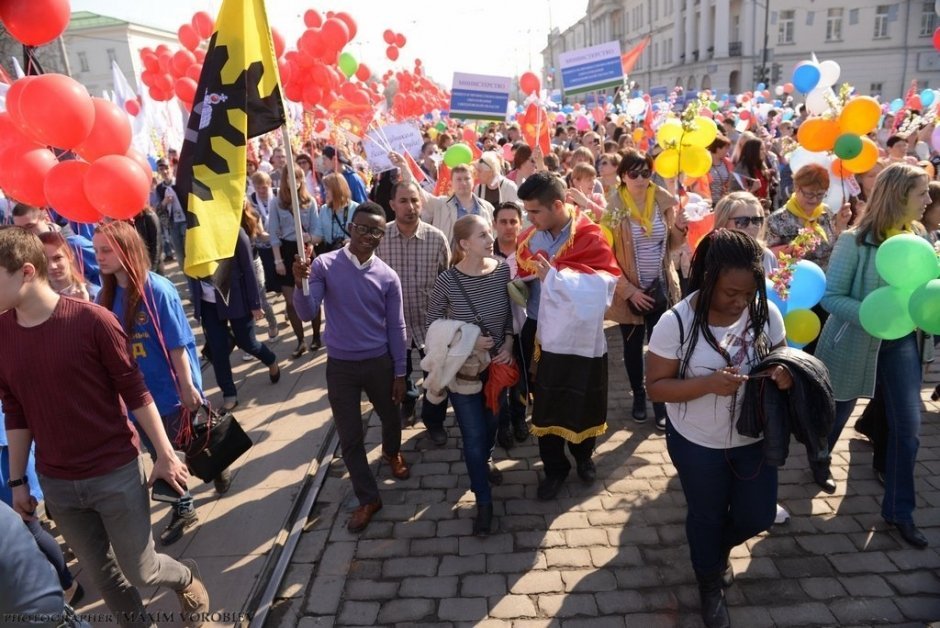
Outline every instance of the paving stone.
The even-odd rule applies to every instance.
[[[576,547],[588,547],[607,544],[607,534],[605,530],[597,528],[582,528],[580,529],[569,529],[564,532],[567,547],[575,548]]]
[[[551,548],[544,551],[546,561],[549,567],[592,567],[592,562],[590,552],[586,549],[569,549]]]
[[[432,598],[444,598],[455,597],[457,594],[458,580],[457,576],[449,576],[447,577],[438,576],[434,577],[407,577],[402,579],[399,591],[399,595],[407,597],[421,598],[425,597]]]
[[[383,562],[380,560],[365,560],[359,559],[353,561],[349,566],[348,578],[360,578],[377,579],[381,577],[382,573],[382,568]]]
[[[365,540],[359,541],[356,551],[356,557],[363,559],[384,558],[400,556],[405,557],[409,555],[410,543],[408,539],[392,538],[383,538],[385,539]]]
[[[548,529],[553,530],[580,529],[584,529],[589,527],[588,519],[586,513],[576,512],[570,512],[559,515],[549,521]]]
[[[486,554],[504,554],[512,551],[513,547],[513,538],[511,534],[494,534],[487,537],[466,536],[459,538],[459,548],[458,553],[461,555]]]
[[[383,581],[367,579],[350,579],[346,580],[345,597],[352,600],[389,600],[396,597],[399,589],[399,582],[393,581]]]
[[[627,615],[623,618],[627,627],[639,626],[646,628],[674,628],[675,624],[675,618],[673,614],[669,613],[656,614],[652,613],[637,613]]]
[[[845,587],[849,594],[854,597],[889,597],[894,595],[894,591],[887,583],[883,577],[876,575],[860,575],[858,576],[843,576],[839,578],[839,582]]]
[[[769,587],[765,581],[743,581],[736,584],[744,594],[748,602],[753,605],[763,604],[768,606],[788,602],[798,602],[807,599],[797,580],[780,579]]]
[[[887,555],[896,566],[901,570],[924,569],[936,569],[940,562],[940,553],[932,547],[924,550],[912,549],[905,549],[891,552],[887,552]]]
[[[538,606],[541,613],[554,617],[573,617],[579,615],[597,616],[598,611],[594,596],[590,594],[577,594],[559,595],[550,594],[538,596]]]
[[[437,537],[462,537],[472,534],[472,519],[466,519],[455,519],[438,521],[437,528]]]
[[[543,532],[536,530],[529,531],[524,531],[514,532],[514,537],[516,546],[521,549],[531,548],[531,549],[563,546],[567,545],[564,531],[547,531]]]
[[[729,606],[729,613],[731,620],[733,626],[753,627],[766,626],[772,625],[769,609],[762,606]]]
[[[887,598],[856,598],[844,598],[831,601],[828,606],[831,611],[838,619],[840,623],[856,622],[867,623],[896,623],[903,620],[904,616],[892,600]]]
[[[624,614],[642,611],[646,610],[646,604],[643,596],[639,591],[619,589],[621,590],[599,592],[594,596],[600,613],[605,615],[615,613]]]
[[[323,554],[318,567],[317,575],[344,576],[348,571],[349,566],[353,560],[356,550],[356,542],[330,542],[326,548]]]
[[[536,594],[558,592],[565,591],[565,586],[560,571],[554,571],[537,570],[519,574],[508,576],[509,591],[514,594]]]
[[[591,592],[612,591],[616,589],[616,579],[612,571],[604,569],[589,569],[591,570],[562,571],[561,575],[564,582],[564,590],[569,593],[576,592]]]
[[[396,540],[412,538],[426,538],[436,536],[436,522],[428,520],[426,521],[410,521],[394,524],[394,534]]]
[[[442,576],[459,575],[473,573],[483,573],[486,568],[486,556],[482,555],[468,556],[463,556],[445,555],[441,559],[438,575]]]
[[[591,547],[589,550],[591,557],[591,562],[594,567],[608,567],[631,566],[629,565],[639,566],[643,564],[643,559],[639,548],[627,546],[615,547],[610,547],[605,544],[598,547]]]
[[[836,621],[825,604],[812,602],[814,603],[793,604],[783,607],[772,607],[768,609],[771,616],[776,626],[782,627],[795,626],[799,627],[831,624]]]
[[[475,621],[486,617],[488,610],[488,603],[486,598],[481,597],[479,598],[445,599],[440,602],[438,613],[438,617],[443,620]]]
[[[774,564],[777,568],[783,577],[792,578],[817,577],[833,575],[834,571],[832,564],[824,556],[805,556],[797,558],[778,558],[774,559]]]
[[[800,585],[809,597],[816,600],[826,600],[841,597],[846,595],[846,590],[840,583],[838,579],[827,577],[808,577],[799,579]]]
[[[376,602],[348,601],[343,604],[340,613],[337,618],[338,623],[344,625],[373,626],[380,610],[381,604]]]
[[[898,568],[888,558],[884,552],[868,552],[860,553],[859,552],[847,554],[836,554],[828,557],[838,572],[843,574],[858,573],[873,573],[896,572]]]
[[[416,576],[432,576],[436,574],[438,565],[438,557],[409,557],[407,558],[395,558],[384,561],[382,571],[384,577],[389,578]]]
[[[603,617],[566,619],[561,622],[562,628],[625,628],[625,618],[617,616],[601,616]]]
[[[398,624],[404,622],[415,621],[419,621],[433,614],[435,609],[435,601],[428,599],[415,599],[397,598],[382,604],[377,620],[381,624]]]
[[[658,569],[656,567],[644,566],[639,567],[613,570],[616,577],[620,590],[629,590],[652,587],[657,587],[661,585]]]
[[[314,617],[306,616],[300,618],[295,628],[332,628],[335,623],[335,616],[318,616]]]
[[[928,571],[919,571],[919,572],[896,574],[891,574],[886,576],[886,580],[902,595],[915,595],[919,593],[927,593],[940,594],[940,580],[935,573]]]
[[[312,594],[307,598],[304,610],[306,614],[327,615],[335,615],[339,607],[345,585],[345,578],[333,576],[317,576],[311,583]]]
[[[489,616],[498,619],[508,620],[509,619],[528,618],[537,617],[538,612],[534,603],[531,598],[525,595],[502,595],[489,598],[490,609]]]
[[[515,552],[517,553],[497,554],[491,554],[486,556],[486,571],[493,573],[502,573],[525,572],[531,570],[544,569],[548,566],[543,552]]]
[[[795,538],[797,544],[806,551],[819,555],[826,555],[838,553],[846,553],[854,551],[858,549],[848,535],[836,534],[827,534],[825,535],[800,535]]]
[[[317,561],[320,557],[325,549],[329,534],[327,530],[318,530],[301,533],[296,549],[291,557],[291,563],[312,563]]]
[[[497,593],[502,593],[508,591],[505,575],[489,574],[481,574],[479,575],[467,575],[460,578],[460,597],[480,597],[491,596]]]
[[[931,597],[917,596],[895,598],[894,601],[900,609],[904,617],[909,620],[915,620],[929,622],[936,622],[940,615],[940,597],[936,596]]]

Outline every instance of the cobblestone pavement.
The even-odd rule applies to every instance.
[[[448,445],[433,447],[420,424],[405,430],[403,450],[412,468],[412,478],[396,482],[379,462],[379,419],[370,415],[367,437],[381,483],[384,507],[363,534],[351,535],[344,526],[356,501],[338,453],[266,625],[287,627],[380,625],[465,626],[699,626],[698,597],[684,532],[685,503],[676,474],[666,452],[665,440],[650,421],[638,426],[629,417],[631,399],[622,364],[619,332],[608,330],[610,349],[609,431],[600,439],[595,456],[599,480],[586,486],[572,472],[557,501],[545,503],[534,498],[541,467],[534,438],[506,452],[498,447],[494,457],[506,480],[494,490],[499,529],[485,539],[470,535],[475,510],[452,416],[448,418]],[[870,445],[848,425],[834,453],[833,472],[839,486],[835,496],[816,492],[800,445],[793,443],[789,460],[780,473],[779,501],[792,513],[791,520],[735,549],[731,558],[738,580],[727,592],[734,626],[890,625],[923,626],[940,619],[940,404],[929,401],[929,393],[940,379],[940,366],[933,366],[924,389],[925,410],[916,472],[918,503],[915,519],[932,543],[927,550],[910,549],[879,517],[882,489],[872,472]]]

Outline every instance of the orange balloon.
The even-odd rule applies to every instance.
[[[852,174],[851,171],[847,170],[842,159],[835,158],[832,163],[832,171],[837,177],[841,178],[845,178]]]
[[[877,162],[878,156],[878,147],[871,139],[866,136],[862,136],[862,151],[854,158],[850,160],[843,160],[842,167],[849,172],[857,174],[866,172],[872,169]]]
[[[840,133],[840,127],[837,121],[821,118],[809,118],[800,125],[797,135],[798,143],[809,151],[818,152],[832,150]]]

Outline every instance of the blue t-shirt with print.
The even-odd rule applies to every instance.
[[[180,406],[179,395],[173,377],[168,354],[173,349],[185,347],[189,361],[192,380],[197,389],[202,390],[202,382],[194,336],[185,314],[177,289],[169,280],[153,272],[148,272],[144,298],[139,305],[134,325],[128,332],[132,354],[137,362],[161,416],[169,415]],[[124,290],[116,285],[114,304],[112,310],[123,326],[124,320]],[[160,343],[161,334],[166,347],[166,354]],[[157,326],[154,325],[153,317],[157,318]]]

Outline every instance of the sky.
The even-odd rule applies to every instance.
[[[582,17],[587,6],[587,0],[472,0],[465,2],[450,0],[397,0],[393,3],[373,0],[333,0],[327,3],[315,3],[298,0],[266,0],[269,23],[286,37],[288,49],[296,48],[296,40],[305,28],[302,17],[307,8],[315,8],[323,15],[327,10],[346,11],[357,21],[358,32],[353,41],[344,48],[379,74],[394,67],[411,69],[415,58],[421,58],[426,74],[449,89],[454,71],[502,76],[516,76],[528,70],[539,72],[542,67],[541,50],[545,48],[550,25],[563,30]],[[184,23],[188,22],[195,11],[204,10],[215,17],[222,0],[147,0],[131,2],[124,0],[72,0],[72,11],[89,11],[175,32]],[[382,35],[386,28],[404,34],[407,41],[396,64],[387,59]]]

